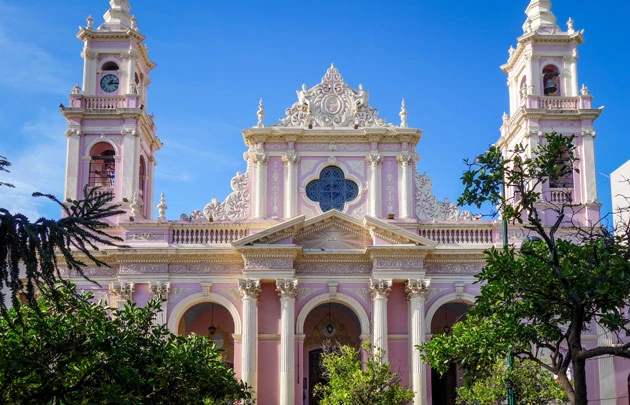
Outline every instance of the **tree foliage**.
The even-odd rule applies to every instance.
[[[163,404],[184,403],[188,404],[217,403],[247,399],[250,395],[244,384],[236,379],[232,370],[228,369],[214,343],[206,337],[193,334],[188,337],[172,335],[165,326],[153,323],[161,304],[157,300],[151,301],[142,309],[129,302],[122,309],[112,308],[88,301],[94,297],[90,294],[78,294],[74,287],[57,285],[56,295],[60,300],[51,301],[53,295],[45,293],[37,303],[40,314],[30,306],[8,309],[6,317],[0,320],[0,403],[77,404],[99,403],[106,404]]]
[[[88,279],[82,271],[86,263],[79,257],[83,257],[98,266],[107,266],[95,255],[101,246],[111,246],[121,239],[111,236],[107,231],[107,218],[124,213],[119,205],[111,203],[112,198],[111,194],[99,192],[98,188],[85,186],[83,199],[63,203],[50,194],[33,193],[33,197],[45,197],[57,203],[63,211],[63,218],[56,220],[40,218],[33,222],[20,213],[13,214],[4,208],[0,208],[0,313],[6,316],[5,292],[10,292],[10,299],[12,306],[20,306],[19,295],[34,308],[38,308],[35,302],[36,293],[42,286],[47,293],[55,294],[58,290],[52,287],[58,282],[66,283],[60,276],[58,265],[58,257],[63,258],[63,265],[68,269]],[[8,161],[0,157],[0,170],[9,165]]]
[[[486,252],[486,267],[477,276],[482,289],[467,319],[452,336],[435,339],[422,347],[426,360],[434,367],[439,368],[446,362],[457,359],[465,371],[467,384],[486,377],[496,362],[511,352],[524,361],[531,361],[558,376],[559,381],[573,404],[587,404],[586,360],[605,355],[630,357],[630,345],[626,337],[630,320],[625,309],[630,301],[630,255],[627,241],[614,237],[605,229],[580,222],[568,189],[563,198],[551,200],[543,189],[544,183],[557,180],[575,171],[573,166],[576,161],[574,138],[548,133],[541,144],[531,149],[525,145],[516,145],[509,156],[503,156],[497,147],[492,147],[474,162],[469,162],[469,168],[462,178],[466,189],[458,203],[479,206],[488,202],[494,204],[509,223],[521,226],[530,236],[520,248],[512,246],[500,250],[492,248]],[[610,336],[616,344],[587,348],[582,342],[582,331]],[[569,369],[572,369],[573,380],[569,380]],[[504,184],[508,193],[501,189]]]
[[[325,384],[318,384],[315,389],[321,396],[320,405],[354,405],[359,404],[382,405],[394,405],[405,404],[413,398],[413,392],[406,387],[401,386],[400,377],[391,371],[389,363],[382,361],[383,352],[379,350],[374,351],[369,345],[364,345],[362,349],[369,353],[367,361],[363,367],[359,351],[350,346],[341,346],[336,350],[328,350],[322,356],[323,375],[329,381]]]

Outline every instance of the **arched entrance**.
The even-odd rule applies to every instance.
[[[456,363],[451,363],[449,369],[444,375],[440,375],[437,371],[431,369],[431,383],[432,405],[455,405],[457,396],[456,393],[456,388],[461,386],[461,374]],[[439,307],[433,316],[431,322],[431,333],[434,335],[438,334],[451,333],[452,326],[456,323],[465,320],[469,308],[468,304],[461,302],[447,302]]]
[[[223,359],[230,367],[234,367],[234,341],[233,336],[235,329],[233,318],[228,309],[215,302],[208,302],[206,301],[193,305],[185,311],[178,324],[177,331],[177,335],[188,335],[192,333],[209,336],[217,345],[218,348],[222,349]]]
[[[325,382],[322,373],[320,360],[323,352],[326,348],[333,348],[340,345],[350,345],[358,349],[361,344],[361,323],[358,317],[351,308],[340,302],[329,301],[320,304],[309,312],[304,322],[304,333],[305,337],[301,359],[302,363],[303,387],[302,399],[304,404],[313,405],[318,405],[318,400],[313,393],[315,385],[320,382]]]

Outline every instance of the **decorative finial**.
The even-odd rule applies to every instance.
[[[575,32],[574,29],[574,20],[571,18],[569,18],[569,20],[567,22],[568,31],[566,31],[570,34],[573,34]]]
[[[259,128],[263,128],[264,126],[264,121],[263,121],[265,113],[264,110],[263,99],[261,98],[259,102],[259,104],[257,112],[258,119],[257,126]]]
[[[585,84],[583,84],[581,90],[581,95],[584,96],[588,96],[590,95],[590,91]]]
[[[408,113],[406,109],[406,106],[404,98],[402,100],[401,106],[401,110],[399,114],[401,121],[400,127],[402,128],[406,128],[408,127],[407,123],[407,119]]]
[[[166,219],[165,214],[168,207],[166,204],[165,199],[165,197],[163,191],[160,195],[160,199],[159,203],[156,207],[158,210],[158,220],[164,220]]]
[[[87,29],[93,29],[93,24],[94,20],[92,16],[90,14],[87,18]]]
[[[505,111],[502,116],[503,123],[506,123],[508,121],[509,117]]]
[[[75,95],[79,95],[81,92],[81,88],[78,83],[74,86],[74,87],[71,92],[71,94]]]
[[[131,214],[130,217],[134,219],[136,218],[138,214],[138,210],[140,209],[142,205],[139,199],[138,194],[137,192],[134,192],[132,202],[130,205]]]
[[[135,16],[131,16],[130,22],[131,22],[130,28],[133,30],[138,30],[137,23],[137,18],[136,20]]]
[[[509,47],[508,51],[510,58],[513,54],[515,50],[516,49],[512,47],[514,46],[510,46],[510,49]]]

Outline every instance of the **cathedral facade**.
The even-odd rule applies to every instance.
[[[71,273],[66,276],[116,307],[131,299],[141,306],[154,296],[164,299],[160,320],[174,333],[211,335],[239,377],[254,388],[259,405],[318,404],[312,389],[322,378],[318,360],[324,345],[338,343],[359,346],[364,340],[384,349],[391,366],[415,392],[414,404],[454,404],[458,373],[456,366],[443,377],[431,371],[414,347],[461,320],[479,292],[474,276],[484,267],[484,249],[503,245],[501,222],[481,219],[432,194],[432,180],[416,170],[421,130],[408,127],[404,101],[396,124],[388,123],[370,103],[368,89],[349,87],[335,66],[327,68],[319,85],[297,89],[296,100],[278,123],[266,125],[261,101],[257,125],[242,131],[247,170],[231,179],[232,193],[176,219],[167,219],[165,198],[154,199],[154,169],[157,151],[162,147],[153,117],[145,109],[153,64],[127,0],[111,0],[102,24],[97,27],[91,17],[77,35],[83,43],[84,74],[82,87],[76,86],[62,112],[68,123],[65,200],[79,199],[85,185],[98,188],[128,209],[126,214],[115,218],[112,229],[130,249],[106,248],[100,253],[111,268],[87,268],[86,273],[103,287],[98,287]],[[565,31],[557,25],[548,0],[531,0],[522,34],[503,68],[508,78],[510,113],[505,115],[497,145],[507,152],[518,142],[536,146],[545,132],[575,134],[580,172],[558,184],[545,184],[544,194],[552,201],[570,191],[573,201],[582,208],[574,219],[583,225],[599,220],[594,161],[594,121],[599,115],[587,88],[577,86],[577,48],[584,38],[570,20]],[[589,388],[592,398],[616,398],[627,394],[627,361],[605,357],[590,365]],[[509,228],[508,241],[518,245],[529,235],[521,228]],[[602,344],[606,336],[589,335],[591,344]]]

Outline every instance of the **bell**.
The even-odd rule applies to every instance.
[[[544,94],[546,95],[555,93],[557,89],[557,88],[552,78],[549,78],[545,80]]]

